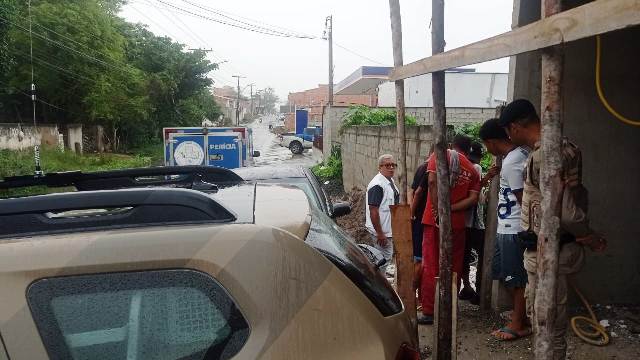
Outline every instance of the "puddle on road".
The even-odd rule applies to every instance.
[[[300,165],[309,167],[315,165],[316,161],[311,150],[307,150],[302,154],[298,155],[292,154],[288,148],[281,147],[275,134],[269,132],[268,125],[272,120],[275,125],[275,117],[265,116],[262,123],[254,122],[247,126],[253,129],[254,149],[261,152],[260,157],[254,159],[254,166],[264,166],[281,164],[292,165]]]

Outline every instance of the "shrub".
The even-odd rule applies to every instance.
[[[339,133],[342,134],[345,129],[353,126],[364,125],[382,126],[387,125],[395,125],[397,122],[396,111],[390,109],[378,108],[371,108],[364,105],[356,105],[350,107],[346,114],[343,117],[343,121]],[[405,115],[405,125],[417,125],[416,118],[410,115]]]
[[[342,178],[342,167],[341,150],[339,146],[333,146],[330,156],[325,162],[316,165],[311,168],[312,172],[323,182],[328,181],[333,181],[337,180],[341,182]]]

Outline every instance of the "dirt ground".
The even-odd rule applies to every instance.
[[[465,302],[459,302],[457,347],[459,360],[492,360],[533,359],[532,336],[511,342],[501,342],[490,336],[491,332],[505,323],[498,315],[480,313],[478,307]],[[600,306],[594,309],[599,319],[607,319],[610,325],[607,329],[611,339],[609,345],[601,347],[591,345],[584,342],[569,329],[567,336],[568,344],[568,350],[567,359],[584,359],[589,360],[612,359],[640,359],[640,320],[635,314],[639,313],[640,307],[608,307]],[[430,358],[433,341],[433,326],[425,326],[419,325],[419,332],[421,351],[426,359]],[[571,316],[585,313],[583,309],[575,308]]]
[[[504,325],[505,321],[496,313],[487,314],[479,312],[479,307],[460,301],[459,305],[457,335],[458,360],[492,360],[533,359],[532,336],[511,342],[498,341],[490,335],[492,331]],[[599,320],[606,320],[611,341],[607,346],[600,347],[587,344],[574,334],[570,327],[567,334],[568,344],[567,359],[584,359],[589,360],[612,359],[640,359],[640,306],[617,306],[594,304],[593,309]],[[328,191],[333,199],[351,202],[352,212],[347,216],[337,219],[337,223],[359,242],[369,243],[370,239],[363,225],[365,216],[364,212],[365,192],[356,190],[348,193],[341,192],[335,185]],[[425,326],[419,325],[419,339],[424,360],[430,358],[433,341],[433,326]],[[588,316],[584,307],[573,307],[569,316],[582,315]]]

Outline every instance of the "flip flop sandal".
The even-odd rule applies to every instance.
[[[512,341],[520,339],[528,336],[532,334],[531,328],[527,328],[526,332],[524,334],[520,334],[517,332],[505,326],[499,329],[498,332],[508,334],[514,337],[510,338],[507,338],[509,339],[502,338],[496,335],[493,335],[494,338],[501,341]]]

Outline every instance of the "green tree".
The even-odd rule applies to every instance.
[[[63,124],[67,123],[100,124],[106,126],[114,149],[139,146],[158,140],[163,126],[197,126],[205,118],[216,119],[220,112],[208,90],[212,83],[206,74],[217,69],[217,65],[208,61],[204,51],[186,51],[185,46],[165,37],[156,36],[141,25],[128,23],[116,15],[126,0],[32,0],[31,5],[31,16],[33,27],[33,65],[38,97],[38,121]],[[30,118],[31,101],[25,94],[30,91],[31,67],[28,8],[26,1],[0,0],[0,80],[4,91],[0,91],[0,111],[5,117]]]

